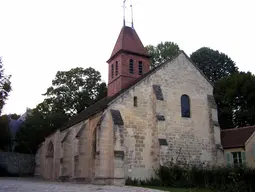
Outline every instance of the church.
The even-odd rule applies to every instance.
[[[124,185],[127,178],[148,179],[154,176],[154,170],[168,162],[196,165],[218,165],[224,163],[224,158],[220,134],[220,129],[218,121],[217,108],[213,95],[213,85],[182,50],[174,58],[150,70],[150,58],[138,35],[133,27],[123,25],[115,45],[108,61],[108,96],[89,107],[71,119],[62,127],[47,137],[44,142],[40,145],[36,155],[36,162],[35,175],[48,180],[67,181],[73,181],[98,184]]]

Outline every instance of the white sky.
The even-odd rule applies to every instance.
[[[27,107],[33,108],[44,99],[42,95],[50,85],[58,70],[68,70],[75,67],[93,67],[101,72],[103,80],[107,82],[107,62],[122,26],[122,0],[21,0],[0,0],[0,55],[3,59],[6,74],[11,74],[12,91],[2,113],[23,113]],[[225,53],[233,59],[241,70],[255,72],[255,67],[253,58],[255,41],[255,1],[249,0],[153,0],[133,0],[134,12],[134,26],[144,45],[156,44],[162,41],[172,41],[178,44],[188,55],[203,46],[213,48]]]

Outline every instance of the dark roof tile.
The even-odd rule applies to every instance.
[[[255,130],[255,126],[249,126],[251,127],[246,127],[230,129],[222,130],[221,133],[221,143],[224,149],[231,148],[243,147],[245,146],[245,142],[248,140]]]
[[[139,37],[134,29],[130,27],[126,26],[124,26],[121,30],[115,45],[110,58],[109,60],[115,56],[115,55],[121,51],[123,51],[141,55],[145,56],[149,56],[148,53],[146,49],[143,45]]]

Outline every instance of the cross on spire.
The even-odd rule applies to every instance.
[[[126,24],[126,20],[125,9],[127,8],[125,4],[126,2],[126,0],[123,0],[123,6],[122,4],[123,10],[123,25],[125,28]],[[131,27],[134,28],[133,15],[133,8],[132,1],[130,5],[131,11]]]
[[[125,7],[126,0],[123,0],[123,26],[125,26],[126,25],[125,20],[125,11],[126,5]]]

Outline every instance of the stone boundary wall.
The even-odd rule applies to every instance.
[[[18,153],[10,152],[0,152],[0,168],[1,168],[7,171],[9,175],[26,176],[33,175],[35,167],[35,157],[34,155]]]

